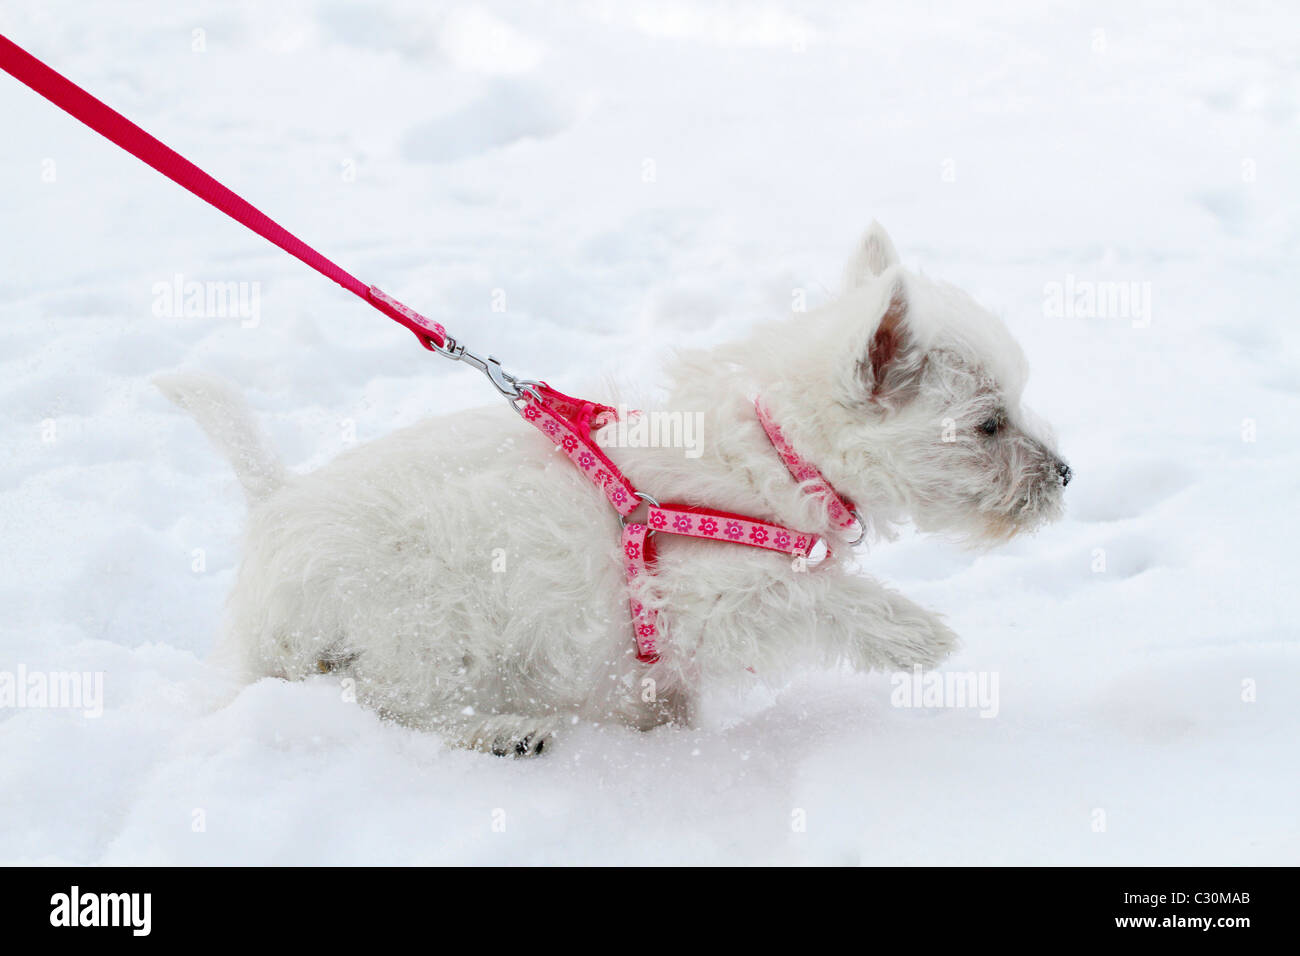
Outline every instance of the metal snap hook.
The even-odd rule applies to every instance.
[[[512,403],[521,398],[525,391],[517,377],[505,371],[497,358],[491,355],[484,357],[464,346],[448,335],[443,346],[431,341],[432,350],[441,355],[454,361],[461,361],[484,373],[494,387]],[[530,394],[537,395],[529,389]]]

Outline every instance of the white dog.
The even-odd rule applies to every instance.
[[[759,394],[793,447],[853,503],[867,532],[886,537],[901,522],[982,542],[1001,540],[1058,516],[1070,471],[1019,403],[1027,372],[1022,353],[1003,325],[962,292],[903,270],[888,235],[874,223],[849,266],[845,293],[831,305],[760,329],[749,340],[676,357],[666,408],[705,416],[701,456],[691,459],[679,448],[608,448],[608,454],[638,488],[658,498],[751,515],[825,536],[832,554],[815,567],[774,552],[682,537],[662,538],[652,592],[644,594],[665,625],[659,662],[648,665],[635,660],[618,517],[567,458],[504,405],[429,420],[352,451],[312,474],[290,475],[268,449],[242,401],[223,383],[191,375],[162,376],[159,388],[193,415],[232,462],[251,502],[247,540],[223,642],[249,678],[271,675],[291,680],[329,670],[354,680],[359,700],[398,720],[438,731],[454,742],[500,754],[540,754],[563,725],[577,718],[648,728],[689,717],[693,693],[709,679],[773,680],[802,663],[900,669],[934,664],[947,656],[956,638],[935,615],[852,568],[848,532],[831,528],[826,502],[793,480],[756,417],[753,400]]]

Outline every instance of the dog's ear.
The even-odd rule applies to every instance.
[[[846,268],[844,282],[845,290],[850,291],[869,282],[880,275],[888,268],[899,263],[899,256],[893,243],[886,231],[878,222],[873,220],[865,235],[859,243]]]
[[[865,348],[860,351],[856,360],[857,379],[864,389],[870,402],[884,409],[899,408],[917,392],[924,356],[911,327],[909,297],[903,277],[895,275],[890,282],[887,294],[882,296],[877,314],[869,325]]]

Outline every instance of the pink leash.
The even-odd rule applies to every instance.
[[[427,349],[445,345],[448,336],[442,326],[422,316],[354,276],[297,238],[257,209],[169,147],[0,34],[0,67],[66,112],[173,181],[364,300],[389,317],[410,329]]]
[[[546,435],[605,496],[624,525],[622,543],[629,583],[637,660],[651,664],[659,659],[658,613],[636,600],[641,577],[654,573],[653,535],[660,532],[746,545],[796,556],[808,556],[820,538],[751,517],[682,504],[663,504],[638,491],[596,444],[592,432],[617,419],[615,409],[561,394],[542,382],[517,378],[504,371],[495,357],[482,357],[456,342],[443,327],[345,271],[189,161],[66,78],[0,34],[0,67],[60,108],[184,188],[353,293],[390,318],[411,330],[425,348],[481,370],[523,417]],[[847,529],[857,519],[851,505],[839,496],[815,468],[798,456],[761,404],[755,403],[761,424],[794,478],[805,485],[805,490],[824,498],[833,526]],[[645,524],[626,522],[643,500],[650,505]]]

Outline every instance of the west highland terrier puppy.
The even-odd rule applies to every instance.
[[[1020,349],[1002,324],[961,291],[903,269],[889,236],[874,223],[849,264],[843,295],[823,308],[760,328],[749,340],[676,356],[664,410],[704,418],[699,448],[607,447],[606,452],[636,486],[658,498],[748,515],[823,535],[830,553],[817,564],[769,551],[672,536],[659,545],[651,601],[665,627],[657,663],[636,660],[617,517],[602,496],[546,438],[500,405],[426,421],[346,453],[310,475],[290,474],[268,448],[245,405],[229,386],[205,377],[173,374],[157,380],[162,392],[191,413],[231,461],[251,502],[246,545],[220,647],[248,677],[300,678],[328,671],[353,680],[359,701],[396,720],[437,731],[456,744],[500,754],[537,755],[575,718],[643,728],[689,719],[699,687],[720,680],[773,680],[808,663],[892,670],[935,665],[951,651],[956,637],[936,615],[860,572],[850,561],[857,533],[886,538],[902,523],[983,543],[1001,541],[1059,516],[1070,473],[1048,434],[1020,405],[1028,368]],[[793,479],[754,412],[759,395],[790,445],[856,507],[861,530],[834,526],[826,502]]]

